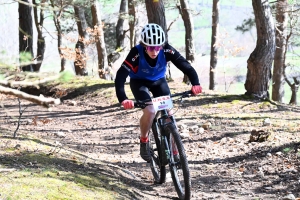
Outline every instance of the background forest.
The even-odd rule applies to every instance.
[[[152,16],[164,16],[169,42],[186,57],[189,51],[186,38],[186,23],[178,8],[188,2],[189,8],[180,11],[190,11],[193,22],[194,60],[192,64],[198,72],[204,90],[201,95],[191,97],[183,102],[175,100],[174,105],[176,120],[185,147],[192,179],[192,200],[227,199],[254,200],[264,199],[299,200],[300,142],[300,107],[296,105],[299,98],[299,54],[298,16],[300,5],[294,0],[193,0],[187,1],[147,0],[143,1],[121,0],[84,1],[80,0],[0,0],[1,43],[0,50],[0,199],[56,199],[118,199],[163,200],[176,199],[177,195],[171,179],[160,185],[154,183],[150,167],[139,155],[139,119],[142,109],[124,110],[117,101],[113,80],[113,74],[120,66],[130,48],[130,17],[119,13],[124,2],[134,2],[137,21],[134,27],[137,33],[149,21],[149,5],[158,7],[164,2],[164,12],[150,9]],[[78,46],[80,27],[83,21],[89,26],[89,39],[99,38],[86,46],[86,72],[76,76],[74,55]],[[22,20],[18,13],[23,13],[32,1],[39,5],[31,10],[30,17],[38,16],[38,21],[44,19],[43,26],[37,26],[32,18],[33,37],[27,34],[25,41],[23,31],[29,20]],[[173,94],[191,89],[183,80],[183,75],[171,64],[171,73],[174,80],[168,83]],[[23,67],[39,64],[38,42],[43,38],[37,39],[41,32],[45,40],[45,52],[39,73],[23,71]],[[284,103],[266,97],[266,89],[270,95],[279,82],[271,76],[280,78],[285,85]],[[113,69],[111,78],[103,76],[101,60],[111,59],[108,69]],[[74,13],[80,14],[77,3],[84,9],[86,20],[75,20]],[[29,38],[33,39],[33,56],[24,53],[29,47]],[[96,23],[94,19],[100,19],[100,29],[91,30]],[[133,98],[128,83],[125,87],[129,98]],[[99,59],[98,48],[107,54]],[[126,33],[123,46],[121,41],[122,33]],[[219,30],[216,38],[214,29],[217,24]],[[210,90],[211,82],[215,82],[215,88]],[[72,79],[69,75],[61,71],[72,73]],[[211,67],[216,59],[216,66]],[[119,26],[122,20],[123,28]]]
[[[247,27],[247,21],[254,19],[253,9],[251,1],[223,0],[219,2],[219,26],[218,61],[215,72],[216,74],[214,90],[222,92],[241,94],[245,92],[245,83],[247,71],[247,61],[256,44],[257,37],[254,23]],[[211,52],[212,22],[212,11],[213,1],[205,0],[198,1],[192,0],[188,1],[193,22],[194,22],[194,34],[195,60],[193,64],[200,77],[201,83],[206,90],[209,86],[209,80]],[[116,50],[117,42],[116,27],[119,19],[123,19],[123,29],[125,33],[125,42],[121,52],[111,65],[113,73],[119,68],[130,48],[128,23],[131,18],[128,14],[120,15],[120,0],[109,0],[107,1],[99,1],[99,7],[101,11],[101,17],[103,24],[104,38],[107,55],[112,55]],[[18,1],[2,1],[0,5],[1,26],[3,31],[0,37],[2,41],[6,41],[0,44],[1,54],[1,62],[8,64],[15,65],[19,59],[18,33]],[[44,23],[42,31],[46,42],[46,45],[43,62],[39,72],[48,72],[50,71],[58,73],[61,69],[59,52],[57,46],[58,39],[57,29],[53,21],[53,15],[51,6],[44,6]],[[184,23],[177,8],[180,2],[173,0],[164,1],[166,21],[168,29],[169,42],[185,56],[185,30]],[[62,37],[60,49],[71,51],[70,55],[75,52],[75,46],[78,39],[78,30],[72,6],[72,2],[65,1],[61,1],[62,5],[65,4],[66,9],[61,16]],[[97,51],[96,46],[92,44],[87,47],[87,63],[86,68],[90,76],[98,77],[97,56]],[[135,27],[137,34],[148,20],[146,14],[146,8],[143,1],[134,1],[136,5],[136,13],[138,21]],[[294,73],[299,73],[297,47],[297,43],[294,43],[288,47],[293,50],[293,53],[287,57],[293,60],[293,68],[287,68],[287,74]],[[65,70],[75,74],[74,63],[74,58],[66,56]],[[87,23],[90,28],[93,28],[92,21],[92,17],[87,3],[85,11]],[[283,102],[288,103],[291,97],[291,88],[285,83],[285,93]],[[171,65],[172,78],[182,78],[183,74]],[[37,31],[33,27],[33,48],[36,49],[37,39]],[[275,1],[271,5],[275,14]],[[272,92],[272,83],[269,89],[270,95]],[[236,27],[240,27],[239,31]],[[36,57],[36,51],[34,57]]]

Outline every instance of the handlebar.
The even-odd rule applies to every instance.
[[[191,90],[189,90],[184,92],[172,94],[171,97],[173,97],[182,96],[179,98],[185,98],[189,97],[193,94]]]
[[[192,95],[192,91],[190,90],[188,91],[187,91],[179,93],[171,94],[171,97],[179,97],[180,95],[180,99],[190,97]],[[134,102],[134,107],[137,108],[141,108],[143,109],[149,105],[153,105],[151,103],[147,103],[140,101],[136,101],[138,102]]]

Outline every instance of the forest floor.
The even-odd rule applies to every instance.
[[[189,164],[192,183],[192,199],[291,199],[300,197],[300,161],[300,108],[295,106],[277,106],[268,102],[244,98],[243,95],[232,95],[220,94],[205,90],[201,95],[187,99],[180,105],[175,102],[175,115],[178,123],[194,128],[186,131],[183,140]],[[87,172],[109,177],[115,180],[113,184],[116,199],[176,199],[177,195],[171,180],[161,185],[154,184],[149,164],[143,161],[139,155],[139,118],[141,114],[141,109],[123,110],[115,100],[113,83],[104,86],[100,84],[92,87],[85,87],[79,91],[64,91],[64,96],[60,105],[52,106],[49,110],[21,99],[21,106],[23,111],[16,139],[12,137],[17,127],[20,108],[17,98],[0,94],[1,107],[0,112],[0,169],[13,168],[17,171],[22,169],[20,161],[23,167],[42,168],[40,164],[33,161],[24,160],[18,155],[28,152],[32,154],[39,153],[43,150],[31,149],[21,141],[29,140],[49,146],[43,153],[49,155],[64,158],[64,162],[53,161],[52,165],[56,165],[67,170],[79,173]],[[181,92],[191,88],[178,82],[170,82],[171,92]],[[256,141],[249,138],[255,130],[270,135],[266,140]],[[200,131],[205,124],[210,126],[204,132]],[[43,91],[53,91],[55,88],[47,88]],[[9,170],[4,173],[15,173]],[[56,87],[56,94],[60,93]],[[6,197],[2,195],[1,199]]]

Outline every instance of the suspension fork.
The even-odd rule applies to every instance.
[[[165,147],[165,152],[162,153],[165,153],[168,160],[170,160],[170,152],[169,141],[168,143],[169,139],[166,135],[163,135],[162,138],[162,142],[164,142],[164,144],[166,148]]]
[[[173,136],[169,135],[167,135],[164,131],[164,126],[169,123],[173,123],[177,130],[177,127],[175,119],[172,115],[166,115],[167,112],[165,111],[163,116],[160,118],[159,119],[159,124],[161,132],[162,142],[164,142],[166,148],[168,148],[165,150],[168,150],[167,155],[168,159],[170,159],[170,154],[176,155],[178,154],[178,150],[173,138]],[[172,152],[169,151],[172,150]]]
[[[174,155],[178,154],[178,150],[173,138],[173,136],[170,136],[171,140],[172,147],[172,151],[173,155]],[[178,129],[175,118],[171,115],[170,117],[169,115],[169,117],[173,123],[177,130],[178,130]]]

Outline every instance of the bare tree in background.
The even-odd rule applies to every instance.
[[[50,0],[51,5],[53,12],[53,19],[57,32],[57,39],[58,41],[57,46],[61,61],[61,68],[60,72],[65,71],[66,59],[63,53],[62,48],[62,34],[63,34],[61,26],[61,16],[63,15],[63,11],[64,7],[63,8],[62,1],[60,5],[56,5],[54,0]]]
[[[286,82],[289,86],[292,92],[291,98],[288,104],[292,104],[296,105],[298,104],[297,95],[298,90],[299,92],[300,80],[300,72],[295,70],[295,68],[299,67],[298,63],[293,63],[293,61],[287,62],[286,59],[286,54],[288,47],[289,44],[293,43],[296,38],[296,42],[299,37],[299,33],[298,29],[299,25],[299,17],[298,13],[299,9],[295,5],[291,5],[291,7],[288,11],[289,20],[288,29],[289,31],[286,37],[285,46],[284,64],[283,75]],[[294,58],[298,59],[300,56],[297,52],[292,51],[292,54]],[[286,71],[289,66],[290,72],[288,75]],[[292,79],[293,81],[290,80]]]
[[[101,19],[101,14],[98,3],[95,1],[94,1],[91,6],[92,15],[94,28],[96,33],[95,38],[96,36],[96,44],[98,56],[98,71],[99,77],[103,79],[110,80],[112,79],[111,75],[111,71],[109,67],[108,66],[107,52],[106,51],[104,39],[103,27]]]
[[[264,99],[269,97],[268,89],[271,78],[271,71],[272,63],[274,59],[275,45],[275,35],[274,24],[272,15],[270,7],[268,1],[262,0],[252,0],[252,4],[254,12],[256,25],[257,35],[257,39],[256,46],[254,50],[248,59],[246,82],[245,83],[246,95],[252,95],[256,97]]]
[[[35,25],[37,32],[37,54],[35,60],[36,58],[37,63],[33,65],[33,71],[37,72],[39,71],[43,61],[44,57],[45,50],[46,46],[45,39],[43,35],[43,31],[42,31],[44,24],[44,18],[45,20],[44,13],[44,4],[46,1],[47,0],[42,0],[39,4],[36,0],[32,0],[32,2],[35,6],[33,7],[34,15],[34,19]]]
[[[119,15],[116,27],[116,41],[117,39],[116,49],[117,49],[121,47],[121,49],[124,45],[124,41],[126,32],[124,29],[124,19],[127,13],[127,0],[121,0],[119,12]]]
[[[195,60],[195,54],[194,35],[194,26],[192,16],[189,9],[189,5],[187,0],[180,0],[180,7],[178,4],[179,11],[182,17],[184,23],[185,29],[185,46],[186,58],[189,62],[193,63]],[[190,82],[187,75],[184,75],[183,82],[187,84],[191,83]]]
[[[212,27],[211,46],[210,64],[209,77],[209,81],[210,79],[209,85],[209,89],[211,90],[215,90],[216,78],[216,70],[218,58],[218,47],[217,43],[219,31],[219,0],[213,0],[212,17]]]
[[[83,76],[88,75],[87,66],[86,68],[87,56],[85,50],[85,44],[88,39],[87,29],[88,27],[85,16],[84,8],[79,5],[75,5],[74,8],[75,13],[75,17],[78,29],[78,38],[77,42],[75,46],[75,51],[76,55],[74,63],[74,66],[76,75],[80,75]]]
[[[33,57],[33,36],[32,17],[31,13],[32,9],[30,5],[29,7],[29,1],[27,0],[20,0],[18,4],[19,6],[19,51],[20,57],[21,69],[24,71],[31,71],[32,69],[32,64],[27,64],[29,63],[23,65],[22,62],[30,62]],[[23,59],[27,57],[25,60]]]
[[[128,7],[129,23],[129,27],[130,43],[130,48],[133,48],[137,42],[136,40],[136,36],[135,31],[136,31],[135,27],[137,23],[136,10],[136,4],[134,0],[128,0]]]
[[[288,15],[287,11],[288,7],[288,3],[287,0],[278,0],[276,6],[276,47],[274,59],[273,73],[272,82],[273,85],[272,90],[272,100],[280,102],[284,102],[284,86],[285,82],[284,77],[284,68],[286,51],[287,27]]]

